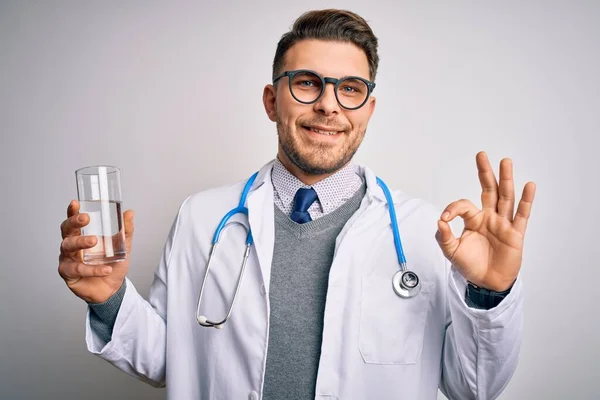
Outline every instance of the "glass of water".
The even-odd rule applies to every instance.
[[[76,175],[78,198],[80,205],[80,213],[85,213],[89,215],[89,224],[81,229],[84,236],[93,235],[97,236],[97,243],[93,248],[83,249],[83,263],[92,265],[112,263],[122,261],[126,259],[125,237],[121,204],[122,204],[120,170],[112,166],[91,166],[76,170]]]

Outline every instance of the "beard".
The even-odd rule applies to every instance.
[[[336,147],[326,143],[319,143],[313,144],[308,148],[302,144],[298,137],[298,134],[294,135],[292,127],[283,124],[278,115],[276,123],[279,145],[290,161],[300,169],[306,173],[315,175],[332,174],[339,170],[349,163],[357,151],[367,130],[358,131],[354,133],[348,131],[347,126],[334,130],[343,131],[342,135],[348,135],[341,148]],[[329,123],[322,119],[314,119],[306,122],[306,125],[320,125],[337,126]],[[303,124],[299,124],[295,127],[297,133]]]

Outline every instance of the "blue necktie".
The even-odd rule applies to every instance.
[[[294,203],[292,212],[290,218],[297,223],[302,224],[313,220],[307,211],[317,198],[317,192],[312,188],[300,188],[296,193],[294,199]]]

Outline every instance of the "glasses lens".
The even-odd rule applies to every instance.
[[[294,76],[291,82],[291,86],[292,95],[299,101],[309,103],[315,101],[322,91],[322,82],[320,78],[313,73],[307,72],[301,72]]]
[[[355,108],[361,106],[368,96],[368,87],[366,83],[359,79],[352,78],[348,78],[342,80],[339,84],[337,91],[337,96],[341,105],[346,108]]]

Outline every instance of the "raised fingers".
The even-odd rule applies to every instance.
[[[536,186],[534,182],[528,182],[525,186],[523,190],[522,196],[518,206],[517,211],[513,223],[513,227],[522,234],[524,235],[530,215],[533,201],[535,196]]]
[[[498,200],[498,185],[492,168],[486,153],[482,151],[476,155],[476,161],[479,179],[482,190],[481,198],[482,208],[489,208],[495,210],[496,212]]]
[[[513,222],[514,204],[515,199],[513,173],[513,165],[510,159],[507,158],[502,160],[500,164],[499,195],[497,210],[499,215]]]

